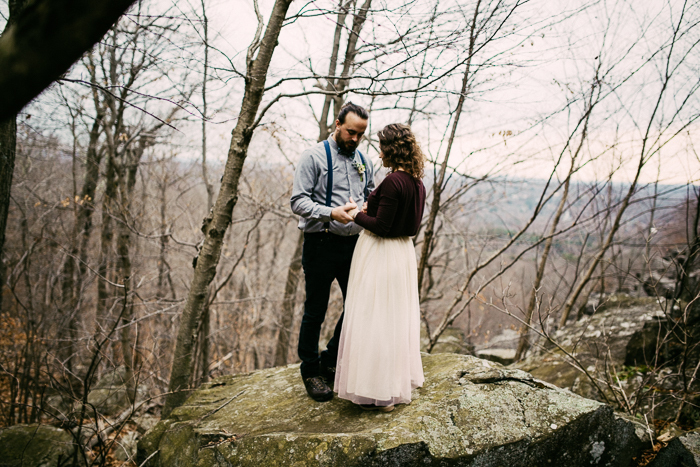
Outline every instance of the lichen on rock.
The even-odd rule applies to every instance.
[[[359,466],[410,465],[521,466],[550,465],[584,466],[597,465],[626,466],[641,447],[634,424],[616,417],[610,408],[598,402],[586,399],[538,380],[524,371],[507,369],[497,364],[472,357],[452,354],[422,355],[426,380],[424,386],[414,391],[412,404],[399,406],[391,413],[366,412],[348,401],[336,398],[326,403],[317,403],[306,396],[297,365],[257,371],[249,374],[224,377],[208,383],[192,394],[185,404],[149,431],[139,443],[138,462],[148,461],[149,466]]]

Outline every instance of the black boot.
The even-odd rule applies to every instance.
[[[321,375],[324,380],[329,387],[329,388],[333,389],[334,385],[336,371],[336,367],[323,367],[322,365],[321,371]]]
[[[311,398],[319,402],[323,402],[331,400],[333,397],[333,392],[331,388],[326,384],[321,376],[307,378],[303,380],[308,394]]]

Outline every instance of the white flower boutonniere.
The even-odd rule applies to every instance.
[[[360,176],[361,181],[363,182],[364,180],[364,174],[366,170],[366,168],[365,164],[361,163],[362,162],[353,161],[352,165],[357,171]]]

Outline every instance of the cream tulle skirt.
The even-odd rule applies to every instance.
[[[347,399],[358,404],[373,404],[382,406],[411,402],[411,389],[422,386],[424,379],[420,351],[420,317],[415,250],[409,237],[383,238],[364,230],[361,234],[354,251],[348,285],[344,318],[340,341],[334,388],[340,398]]]

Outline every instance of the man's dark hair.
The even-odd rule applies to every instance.
[[[363,120],[367,120],[369,117],[367,110],[360,106],[349,101],[342,106],[340,111],[336,119],[343,125],[345,118],[348,113],[352,112]]]

